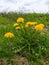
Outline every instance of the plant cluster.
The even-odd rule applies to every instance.
[[[45,26],[43,23],[39,23],[30,21],[26,22],[28,21],[25,22],[24,18],[21,18],[21,17],[17,19],[13,25],[11,24],[4,26],[3,24],[3,28],[1,24],[0,28],[0,32],[1,30],[0,35],[0,57],[5,57],[3,56],[8,57],[14,56],[13,55],[21,52],[22,55],[25,56],[30,60],[35,60],[40,59],[46,55],[49,55],[48,51],[49,47],[49,39],[47,35],[44,30]]]

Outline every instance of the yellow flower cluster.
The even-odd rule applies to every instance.
[[[37,24],[37,22],[27,22],[25,26],[28,27],[33,27],[35,30],[42,31],[44,27],[44,24]]]
[[[5,37],[10,38],[14,37],[14,34],[10,32],[8,32],[4,34]]]
[[[26,27],[30,27],[38,23],[36,22],[27,22],[26,25]]]
[[[24,18],[21,17],[17,19],[17,22],[20,23],[24,23]]]
[[[44,24],[39,24],[35,26],[35,30],[42,31],[44,27]]]
[[[21,17],[17,19],[16,22],[16,24],[15,22],[13,26],[16,27],[17,30],[21,30],[20,29],[19,23],[24,23],[24,18]]]
[[[22,24],[26,27],[34,27],[32,28],[38,31],[42,31],[44,28],[44,24],[37,24],[37,22],[32,22],[28,21],[30,22],[26,22],[26,24]],[[16,28],[14,29],[20,30],[22,28],[18,25],[21,25],[19,24],[20,22],[23,23],[24,22],[24,18],[18,18],[16,23],[15,23],[12,25]],[[8,38],[9,37],[10,38],[14,37],[14,34],[12,32],[8,32],[3,35]],[[22,27],[23,29],[23,26]]]
[[[27,23],[23,25],[26,27],[30,27],[36,30],[41,31],[43,30],[44,26],[44,24],[37,24],[37,22],[33,22],[29,21],[27,22],[25,22]],[[24,22],[24,18],[18,18],[17,20],[17,24],[16,22],[13,26],[15,26],[17,30],[21,30],[20,29],[19,23],[21,22],[22,24]],[[22,27],[22,26],[21,25],[21,27]]]

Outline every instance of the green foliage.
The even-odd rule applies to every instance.
[[[24,27],[23,30],[21,27],[21,30],[16,30],[14,26],[13,28],[13,24],[14,22],[17,18],[22,16],[23,18],[24,16],[25,22],[30,21],[38,21],[40,24],[40,22],[44,23],[47,27],[49,25],[49,21],[48,23],[49,19],[47,17],[48,15],[41,14],[43,15],[37,14],[19,14],[21,15],[17,14],[18,15],[11,13],[7,14],[6,14],[4,18],[2,14],[0,17],[0,57],[8,57],[9,58],[13,56],[13,55],[21,52],[24,57],[25,55],[26,59],[27,57],[29,61],[30,60],[31,62],[31,60],[36,61],[43,62],[38,60],[42,59],[44,56],[48,56],[49,58],[49,35],[47,35],[47,32],[43,31],[41,32],[33,30],[34,29]],[[14,37],[12,38],[8,38],[4,37],[4,34],[8,32],[12,32],[14,35]],[[9,18],[10,16],[10,20]]]

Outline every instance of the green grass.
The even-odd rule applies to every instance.
[[[12,59],[14,55],[17,54],[24,57],[28,59],[30,65],[49,65],[49,18],[49,14],[42,14],[30,13],[26,14],[16,13],[11,13],[13,12],[7,14],[5,13],[0,13],[0,58],[5,58],[3,57],[10,59],[11,57]],[[29,28],[30,29],[23,28],[25,29],[20,30],[16,30],[14,26],[13,28],[13,24],[16,22],[17,18],[20,18],[18,17],[23,17],[25,21],[24,20],[25,23],[29,21],[38,22],[38,23],[42,23],[46,26],[45,27],[44,31],[40,33],[41,32],[36,32]],[[10,38],[5,38],[4,35],[5,33],[9,32],[9,31],[13,33],[14,33],[15,36],[13,38],[9,39]],[[22,26],[22,24],[19,25]],[[41,49],[42,46],[43,49]],[[34,50],[35,53],[33,53]],[[38,55],[35,54],[38,53]],[[48,63],[45,62],[47,62],[48,60]],[[12,63],[11,65],[13,65]]]

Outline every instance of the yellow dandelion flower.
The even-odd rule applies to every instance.
[[[18,18],[17,21],[19,23],[24,23],[24,18],[20,17],[22,18]]]
[[[14,34],[10,32],[8,32],[4,34],[5,37],[9,37],[10,38],[14,37]]]
[[[14,26],[15,27],[20,25],[18,23],[14,23],[13,27]]]
[[[20,30],[20,27],[16,27],[17,30]]]
[[[27,22],[25,26],[28,27],[32,26],[31,25],[31,22]]]
[[[25,26],[28,27],[32,26],[38,23],[36,22],[27,22]]]
[[[44,27],[44,24],[40,24],[38,25]]]
[[[37,30],[42,31],[44,27],[44,24],[39,24],[35,26],[35,30]]]

